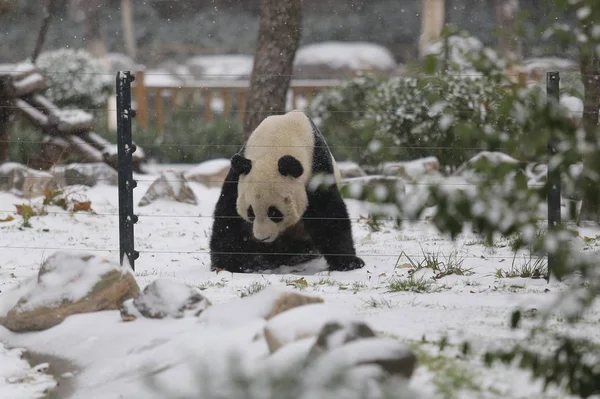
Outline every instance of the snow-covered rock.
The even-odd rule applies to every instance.
[[[8,162],[0,164],[0,191],[5,191],[10,192],[15,195],[27,198],[31,198],[44,195],[45,191],[58,189],[64,185],[64,181],[59,177],[55,176],[51,173],[32,169],[20,164],[11,162]]]
[[[135,298],[126,300],[121,307],[121,315],[124,321],[132,321],[140,317],[155,318],[159,319],[166,318],[180,318],[188,316],[198,316],[211,305],[211,301],[204,297],[199,289],[178,281],[166,279],[157,279],[146,286],[141,294]]]
[[[217,158],[199,164],[190,170],[184,173],[184,177],[189,181],[201,183],[208,187],[220,187],[223,183],[229,171],[231,164],[230,160],[225,158]]]
[[[282,313],[268,321],[264,330],[265,338],[271,352],[274,352],[283,346],[292,342],[305,338],[318,336],[326,324],[332,322],[348,322],[356,319],[351,313],[343,311],[341,308],[329,304],[317,303],[308,306],[304,306]]]
[[[503,164],[507,164],[516,165],[520,164],[518,160],[504,153],[500,152],[486,151],[482,151],[467,161],[456,170],[453,175],[456,176],[464,176],[468,177],[468,175],[474,172],[474,166],[479,162],[487,161],[488,164],[492,166],[497,166]]]
[[[51,171],[58,180],[64,181],[66,186],[77,185],[95,186],[97,184],[111,185],[116,186],[118,183],[118,172],[105,163],[74,163],[76,164],[61,165],[57,165],[52,168]]]
[[[310,362],[318,357],[334,348],[338,347],[347,343],[358,339],[376,337],[375,333],[366,323],[353,321],[339,322],[327,322],[321,330],[316,340],[307,357],[307,361]]]
[[[305,75],[315,67],[325,67],[332,70],[347,70],[352,71],[367,70],[390,71],[397,67],[393,54],[386,48],[378,44],[365,42],[353,42],[328,41],[324,42],[311,44],[299,48],[296,54],[294,65],[295,69]]]
[[[152,183],[138,204],[138,206],[145,206],[153,202],[158,199],[169,199],[174,201],[196,205],[197,203],[196,197],[194,193],[188,185],[186,179],[183,174],[171,171],[165,171]]]
[[[395,176],[407,178],[415,181],[425,175],[439,174],[440,166],[439,160],[435,157],[429,157],[403,162],[386,162],[380,165],[380,172],[386,176]]]
[[[356,163],[348,161],[341,162],[337,162],[338,168],[343,179],[350,178],[361,177],[366,176],[365,171]]]
[[[323,378],[327,378],[332,372],[364,365],[377,365],[390,374],[408,378],[412,376],[417,363],[417,359],[415,354],[401,343],[393,339],[372,337],[355,340],[334,348],[316,359],[308,369],[308,374],[317,381]]]
[[[210,325],[216,325],[232,327],[237,327],[258,319],[262,319],[269,320],[279,314],[287,311],[293,308],[305,305],[323,302],[321,298],[299,294],[291,290],[285,290],[268,287],[257,293],[224,303],[209,307],[199,317],[200,320]]]
[[[212,55],[196,56],[190,59],[186,62],[186,66],[193,75],[199,78],[206,79],[246,79],[251,75],[254,57],[251,55],[233,54],[235,55]]]
[[[22,332],[44,330],[59,324],[70,315],[118,308],[123,301],[139,294],[139,287],[130,271],[107,260],[88,253],[66,252],[56,252],[43,263],[36,277],[32,277],[1,297],[0,306],[0,324],[15,332]]]

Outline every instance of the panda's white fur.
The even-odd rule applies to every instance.
[[[306,187],[312,177],[313,155],[315,139],[311,122],[303,112],[292,111],[282,115],[268,116],[253,132],[245,144],[243,156],[252,162],[251,171],[246,175],[240,175],[238,186],[237,213],[249,222],[248,210],[251,205],[255,216],[253,222],[253,235],[258,241],[272,242],[286,229],[298,223],[308,206]],[[291,155],[299,161],[303,169],[302,175],[297,178],[282,175],[278,168],[278,160],[285,155]],[[285,215],[282,221],[275,223],[267,215],[270,206],[274,206]],[[336,184],[340,186],[341,176],[333,156],[329,154],[332,159]]]

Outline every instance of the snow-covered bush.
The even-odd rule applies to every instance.
[[[103,63],[84,50],[63,49],[49,51],[41,53],[36,62],[36,66],[40,69],[49,82],[49,87],[45,93],[51,101],[60,106],[71,106],[79,108],[93,108],[104,104],[114,85],[112,77],[110,73]]]
[[[318,94],[310,104],[307,111],[324,135],[335,158],[339,161],[349,160],[365,162],[366,149],[373,137],[373,122],[366,119],[368,108],[367,98],[372,90],[378,86],[380,79],[368,74],[361,74],[355,78],[344,82],[340,86]]]

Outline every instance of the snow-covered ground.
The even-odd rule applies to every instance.
[[[425,220],[415,224],[406,224],[400,231],[386,224],[374,232],[360,216],[366,216],[373,205],[348,200],[357,252],[367,262],[364,269],[347,272],[326,272],[324,260],[314,261],[304,267],[266,274],[211,273],[208,249],[213,208],[220,190],[189,183],[198,198],[198,205],[159,201],[135,210],[141,216],[135,228],[136,248],[141,252],[134,271],[140,288],[159,277],[174,279],[200,287],[213,304],[224,303],[263,286],[285,287],[320,296],[328,303],[362,318],[374,329],[410,345],[419,356],[420,364],[410,385],[422,393],[422,397],[463,398],[566,398],[565,393],[552,389],[542,394],[542,382],[531,382],[528,374],[515,367],[495,366],[490,369],[483,366],[480,351],[492,347],[502,347],[521,340],[526,333],[509,329],[510,313],[518,306],[528,309],[537,308],[566,287],[561,283],[546,284],[543,279],[498,278],[497,268],[510,272],[513,259],[508,240],[499,240],[492,246],[484,246],[478,236],[465,233],[455,244],[442,236]],[[122,322],[118,310],[72,316],[51,330],[17,335],[0,326],[0,341],[10,348],[25,348],[34,352],[59,357],[72,362],[74,377],[60,382],[70,386],[75,398],[141,398],[142,375],[149,370],[164,370],[162,377],[181,392],[191,388],[195,378],[187,366],[195,360],[205,359],[213,369],[220,370],[215,350],[225,345],[245,348],[249,351],[264,350],[246,338],[263,325],[245,325],[243,330],[203,326],[196,319],[160,320],[139,319],[128,323]],[[27,201],[7,193],[0,193],[0,220],[12,215],[14,220],[0,223],[0,302],[7,291],[21,281],[36,274],[42,261],[57,250],[91,251],[118,259],[118,199],[116,186],[98,186],[77,188],[77,195],[91,201],[95,214],[80,212],[72,215],[58,207],[48,207],[48,215],[30,218],[31,228],[22,228],[22,217],[15,215],[13,206]],[[0,346],[0,398],[33,398],[53,383],[45,377],[40,376],[14,353]],[[403,253],[415,261],[422,261],[425,253],[439,255],[439,260],[460,265],[467,275],[450,275],[434,281],[421,292],[395,291],[390,282],[407,280],[409,259]],[[473,344],[474,354],[466,357],[457,356],[456,345],[440,351],[434,341],[447,334],[452,345],[469,339]],[[600,307],[595,306],[577,332],[600,341],[597,322],[600,318]],[[134,192],[136,205],[156,176],[140,175]],[[558,318],[549,322],[552,329],[562,330],[568,327]],[[413,279],[432,277],[433,272],[422,269]],[[581,236],[597,237],[599,231],[586,229]],[[524,261],[522,255],[513,262],[517,269]]]

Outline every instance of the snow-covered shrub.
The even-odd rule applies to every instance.
[[[379,84],[380,79],[372,75],[366,74],[361,74],[355,78],[344,82],[340,86],[318,94],[310,104],[307,111],[325,137],[332,152],[337,161],[351,160],[364,163],[367,147],[373,136],[373,123],[365,118],[368,108],[367,98],[369,94]]]
[[[49,87],[45,93],[51,101],[60,106],[71,106],[79,108],[93,108],[104,104],[114,85],[112,77],[110,73],[103,63],[84,50],[77,50],[65,48],[41,53],[36,62],[36,66],[40,69],[49,82]]]

